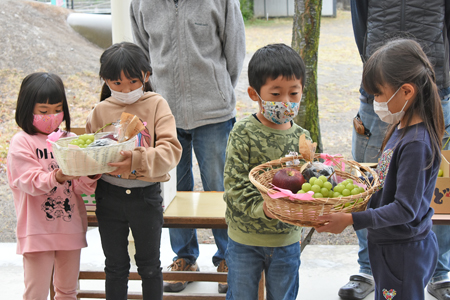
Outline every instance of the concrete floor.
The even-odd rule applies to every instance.
[[[323,300],[339,300],[338,289],[347,282],[350,275],[358,270],[357,259],[358,245],[339,245],[335,246],[321,245],[308,245],[302,254],[302,263],[300,269],[300,289],[297,299],[306,300],[318,299]],[[22,256],[15,254],[16,243],[0,243],[0,291],[1,299],[16,300],[22,299],[23,281]],[[88,231],[87,235],[89,247],[82,250],[81,270],[102,270],[104,260],[97,228]],[[200,256],[198,262],[202,271],[214,272],[215,268],[210,260],[216,249],[215,245],[200,244]],[[161,259],[164,270],[171,263],[173,255],[170,246],[168,230],[163,229]],[[199,293],[217,292],[217,283],[198,282],[189,284],[183,293]],[[105,284],[101,281],[86,281],[81,283],[81,289],[102,289]],[[140,291],[140,282],[130,282],[129,291]],[[425,292],[425,300],[434,300],[435,298]],[[366,297],[366,300],[373,300],[373,293]]]

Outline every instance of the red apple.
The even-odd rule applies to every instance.
[[[290,190],[294,193],[296,193],[301,189],[304,182],[306,181],[301,172],[295,169],[291,168],[286,168],[280,170],[276,172],[272,180],[272,184],[277,187]]]

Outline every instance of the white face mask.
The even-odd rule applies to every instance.
[[[390,102],[400,89],[401,87],[391,96],[391,98],[386,102],[380,102],[374,101],[373,104],[375,113],[378,115],[381,120],[387,123],[392,124],[397,124],[403,117],[405,113],[403,110],[408,102],[407,100],[404,105],[400,112],[394,113],[389,112],[388,103]]]
[[[120,101],[126,104],[132,104],[134,103],[141,98],[144,93],[143,89],[143,85],[137,89],[127,93],[124,93],[112,90],[109,86],[111,92],[111,96]]]

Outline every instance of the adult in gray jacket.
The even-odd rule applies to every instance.
[[[194,150],[199,166],[204,191],[223,191],[223,176],[226,146],[229,134],[235,121],[236,109],[236,99],[234,91],[245,57],[245,31],[239,0],[206,1],[202,0],[131,0],[131,15],[133,35],[136,43],[148,53],[154,73],[150,79],[155,90],[167,100],[176,119],[178,138],[183,148],[182,158],[177,167],[177,191],[192,191],[194,186],[192,170],[192,149]],[[195,229],[169,229],[172,248],[176,255],[173,263],[169,268],[174,271],[198,271],[196,261],[200,253]],[[212,260],[218,271],[227,271],[224,254],[227,247],[228,238],[226,229],[212,229],[218,249]],[[184,281],[164,282],[164,291],[178,292],[184,289],[188,283]],[[227,287],[226,283],[219,283],[219,292],[226,292]]]

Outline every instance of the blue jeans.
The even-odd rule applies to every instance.
[[[372,134],[370,138],[356,133],[355,129],[353,129],[352,146],[352,154],[355,161],[362,162],[377,162],[380,155],[379,150],[383,141],[385,132],[388,125],[380,120],[373,109],[373,104],[366,100],[369,96],[361,89],[359,114],[364,125],[370,130]],[[450,225],[434,225],[432,229],[435,233],[438,241],[439,251],[437,267],[432,277],[431,282],[435,282],[449,279],[448,273],[450,270],[450,239],[448,236],[450,233]],[[367,230],[363,229],[356,232],[359,244],[358,261],[360,268],[359,272],[362,273],[372,275],[369,260],[367,245]],[[444,120],[447,132],[444,134],[443,145],[446,143],[450,135],[450,88],[444,88],[439,91],[444,116]],[[444,149],[446,150],[450,149],[450,141]]]
[[[358,254],[358,263],[360,267],[359,272],[365,274],[372,275],[372,272],[369,260],[368,248],[367,233],[367,229],[356,230],[356,234],[358,238],[359,249]]]
[[[366,96],[360,95],[360,100],[359,116],[365,127],[370,130],[370,138],[365,135],[361,135],[356,132],[355,128],[353,128],[352,141],[352,155],[354,160],[358,162],[378,162],[378,158],[380,157],[380,149],[385,136],[385,134],[389,124],[382,121],[374,111],[373,107],[373,103],[368,103]]]
[[[446,132],[444,134],[443,143],[443,147],[446,143],[446,146],[442,149],[446,150],[450,150],[450,142],[447,143],[448,140],[450,136],[450,88],[440,90],[440,95],[443,90],[446,90],[444,98],[442,98],[441,102],[443,110],[445,127]]]
[[[449,238],[450,230],[450,225],[433,225],[432,229],[435,233],[437,238],[439,251],[438,254],[438,260],[436,268],[434,272],[430,281],[433,282],[431,283],[449,279],[448,273],[450,270],[450,236]]]
[[[199,164],[201,178],[204,191],[224,191],[223,176],[226,150],[229,134],[236,120],[233,118],[225,122],[203,126],[189,130],[184,130],[177,127],[177,135],[183,149],[182,156],[177,168],[177,191],[192,191],[194,187],[194,178],[192,170],[192,149],[194,149],[195,155]],[[183,258],[189,263],[195,263],[199,255],[199,247],[197,237],[197,233],[195,229],[188,229],[170,228],[169,231],[172,250],[178,255],[173,259]],[[228,240],[227,229],[214,229],[212,230],[218,249],[212,259],[214,265],[218,266],[221,261],[225,259],[225,252]]]
[[[283,247],[266,247],[250,246],[241,244],[229,239],[226,254],[226,259],[229,270],[227,279],[228,283],[227,300],[238,299],[254,300],[258,299],[258,288],[262,271],[265,271],[266,293],[266,300],[295,300],[297,296],[299,287],[300,247],[300,243],[295,243],[291,245]]]

